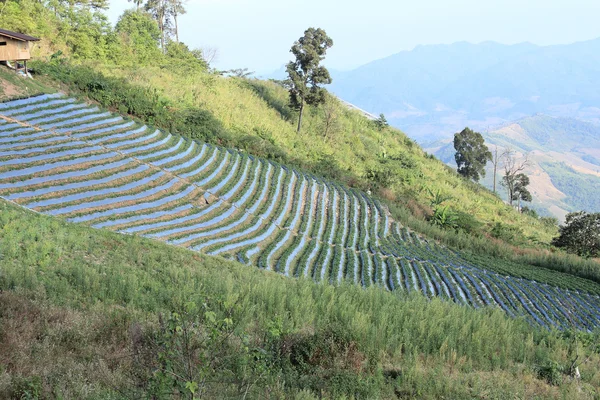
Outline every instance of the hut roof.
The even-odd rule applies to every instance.
[[[40,39],[20,33],[10,31],[2,29],[0,29],[0,36],[4,36],[9,37],[16,40],[25,41],[39,41]]]

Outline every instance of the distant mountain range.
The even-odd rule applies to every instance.
[[[533,206],[544,214],[551,214],[562,220],[567,212],[581,210],[592,212],[600,212],[600,126],[571,118],[553,117],[539,114],[534,116],[524,118],[486,133],[482,133],[488,146],[493,151],[496,145],[501,150],[510,147],[521,156],[528,152],[531,164],[525,172],[531,178],[530,188],[534,199]],[[454,150],[452,140],[447,139],[430,144],[426,149],[448,164],[454,165]],[[492,165],[488,164],[487,175],[482,183],[491,188],[493,174]],[[498,185],[497,190],[505,198],[504,188]],[[498,183],[501,177],[501,167],[497,175]]]
[[[422,144],[449,137],[466,126],[479,130],[496,127],[536,113],[542,113],[553,116],[576,118],[600,124],[600,39],[566,45],[540,46],[529,43],[507,45],[491,42],[476,44],[461,42],[448,45],[417,46],[413,51],[404,51],[345,72],[332,71],[333,82],[328,89],[343,99],[375,115],[383,112],[391,124],[401,129]]]

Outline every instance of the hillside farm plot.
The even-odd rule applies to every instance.
[[[418,292],[427,297],[438,297],[474,308],[497,307],[514,317],[524,317],[534,324],[549,328],[592,330],[600,326],[600,284],[564,274],[458,253],[418,236],[393,220],[386,207],[364,193],[239,151],[194,141],[152,128],[54,93],[0,104],[0,197],[36,211],[95,227],[144,236],[209,254],[232,258],[246,264],[292,276],[306,276],[319,281],[337,283],[346,280],[365,286],[377,286],[384,290]]]

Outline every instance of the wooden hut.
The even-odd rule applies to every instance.
[[[0,62],[6,62],[11,61],[20,62],[20,61],[24,62],[25,68],[27,70],[26,62],[31,58],[30,51],[32,42],[38,41],[41,39],[23,34],[2,29],[0,29]]]

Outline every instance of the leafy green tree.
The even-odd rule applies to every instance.
[[[522,173],[516,175],[514,180],[513,201],[518,201],[518,205],[519,211],[521,208],[521,202],[532,202],[532,196],[527,187],[530,183],[530,180],[528,176]]]
[[[559,226],[559,236],[553,239],[552,244],[557,247],[563,248],[568,252],[576,254],[583,257],[596,257],[600,256],[600,213],[588,213],[584,211],[581,211],[567,214],[565,225]]]
[[[115,27],[115,31],[121,38],[132,61],[137,63],[144,64],[162,56],[158,48],[158,44],[160,37],[160,31],[158,25],[148,13],[142,11],[128,10],[123,13],[119,19]]]
[[[160,43],[163,53],[166,53],[166,46],[168,33],[171,28],[171,21],[170,17],[172,12],[172,5],[171,0],[148,0],[145,5],[145,9],[152,15],[158,24],[159,29],[160,33]]]
[[[188,0],[170,0],[170,4],[169,6],[170,10],[170,14],[173,19],[174,29],[175,41],[179,44],[178,25],[178,16],[186,13],[185,4]]]
[[[380,131],[384,130],[385,128],[389,126],[389,124],[383,113],[381,113],[378,118],[374,121],[377,128]]]
[[[457,172],[466,178],[476,181],[485,176],[485,166],[487,162],[492,160],[492,155],[485,143],[481,134],[467,127],[460,132],[454,135],[454,147],[456,151],[455,158],[457,165]]]
[[[208,69],[208,65],[203,58],[201,50],[197,49],[189,49],[187,45],[181,42],[168,41],[166,49],[167,62],[173,62],[173,60],[182,68],[190,72],[195,71],[205,71]]]
[[[333,45],[332,39],[328,37],[325,31],[320,28],[309,28],[304,32],[304,36],[294,43],[290,51],[295,56],[295,60],[288,63],[286,68],[289,78],[288,82],[290,98],[290,106],[299,112],[297,132],[301,129],[303,112],[305,104],[312,105],[317,105],[325,102],[326,95],[326,91],[318,85],[325,84],[330,84],[332,80],[328,71],[325,67],[319,64],[324,59],[327,49]]]

